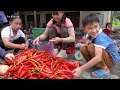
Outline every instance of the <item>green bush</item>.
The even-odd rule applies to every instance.
[[[120,26],[120,20],[118,19],[114,19],[112,23],[112,26]]]

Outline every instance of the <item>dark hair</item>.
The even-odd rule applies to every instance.
[[[107,26],[111,23],[106,23],[106,29],[107,27]]]
[[[16,13],[12,15],[11,16],[10,20],[11,22],[15,19],[21,19],[19,15]]]
[[[52,11],[52,15],[58,15],[58,13],[59,11]],[[60,11],[60,12],[64,13],[64,11]]]
[[[93,14],[90,14],[83,19],[82,22],[83,27],[84,27],[89,24],[93,24],[94,22],[98,22],[99,24],[99,16],[98,18],[97,14],[91,13]]]
[[[65,13],[62,17],[60,24],[61,22],[61,24],[65,23],[66,18]],[[60,12],[64,13],[64,11],[52,11],[52,15],[58,15],[58,12]],[[53,24],[56,24],[56,22],[53,18]]]

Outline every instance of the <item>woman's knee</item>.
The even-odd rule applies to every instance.
[[[61,30],[61,37],[63,38],[68,37],[68,29],[65,27],[64,26]]]
[[[49,39],[55,38],[57,34],[57,32],[55,28],[54,27],[50,27],[48,30],[48,35]]]
[[[13,42],[13,43],[18,44],[20,44],[25,43],[25,39],[22,37],[20,37],[14,41]]]
[[[67,27],[62,27],[61,32],[62,33],[68,33],[68,31]]]
[[[25,43],[25,39],[23,37],[19,37],[19,41],[22,43]]]
[[[50,27],[48,30],[49,33],[56,32],[56,29],[54,27]]]

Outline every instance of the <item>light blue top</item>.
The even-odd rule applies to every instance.
[[[95,39],[94,45],[95,43],[96,47],[97,45],[102,47],[104,49],[111,54],[112,57],[114,62],[117,63],[120,61],[120,57],[118,53],[117,48],[112,39],[105,34],[106,33],[100,32]]]

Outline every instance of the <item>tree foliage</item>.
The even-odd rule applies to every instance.
[[[120,11],[114,11],[113,14],[113,19],[119,19],[120,21]]]
[[[112,26],[120,26],[120,11],[113,11],[112,16]]]

